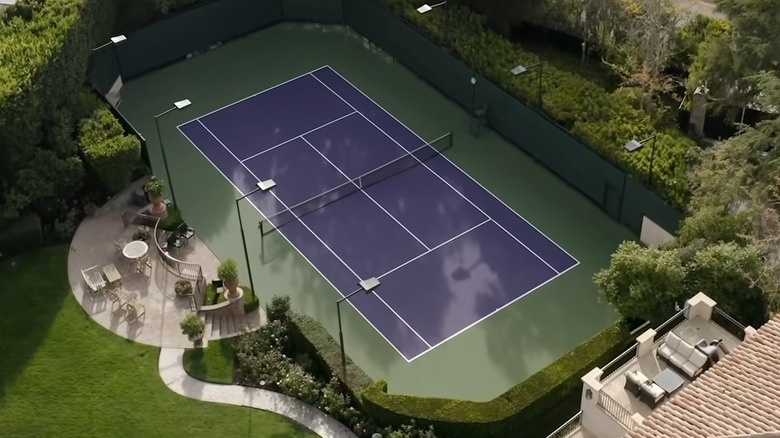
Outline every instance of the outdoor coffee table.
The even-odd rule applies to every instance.
[[[147,253],[148,249],[148,245],[143,241],[137,240],[129,243],[124,246],[122,252],[125,257],[130,260],[137,260],[143,257]]]
[[[111,283],[119,282],[121,280],[121,276],[113,263],[107,265],[102,268],[108,282]]]
[[[653,382],[661,388],[668,394],[671,394],[680,388],[686,382],[683,378],[671,368],[666,368],[653,378]]]

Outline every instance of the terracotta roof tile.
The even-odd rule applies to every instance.
[[[742,436],[780,436],[780,314],[758,330],[757,334],[745,341],[650,415],[643,424],[626,435],[631,438],[720,438]]]

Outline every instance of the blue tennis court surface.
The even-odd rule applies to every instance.
[[[248,199],[344,297],[361,289],[348,301],[407,361],[411,361],[579,264],[577,260],[434,149],[436,144],[451,140],[447,136],[428,144],[327,65],[179,126],[180,130],[242,194],[251,192],[259,181],[274,179],[276,187],[250,195]],[[358,283],[374,277],[381,283],[372,293],[363,292]]]

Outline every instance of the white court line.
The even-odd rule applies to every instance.
[[[449,239],[445,241],[423,253],[411,259],[392,269],[375,278],[380,279],[405,266],[432,252],[456,239],[491,221],[491,219],[487,219],[482,222],[472,227]]]
[[[543,258],[530,248],[522,241],[507,230],[468,198],[455,188],[447,181],[423,162],[416,157],[415,158],[418,162],[452,189],[456,193],[478,210],[486,217],[493,221],[497,226],[535,256],[556,274],[560,272],[553,267]],[[335,95],[337,96],[387,137],[409,154],[410,151],[401,144],[353,106],[346,100],[318,78],[312,74],[312,76]]]
[[[290,211],[290,212],[311,234],[336,257],[359,281],[364,280],[346,263],[312,230],[291,210],[289,208],[274,192],[268,192],[281,203],[284,208]],[[259,181],[262,180],[256,175],[243,163],[235,155],[216,135],[205,126],[201,120],[197,122],[216,140],[250,173],[253,177]]]
[[[268,192],[286,209],[322,244],[326,248],[360,281],[364,280],[340,257],[302,220],[291,210],[289,208],[274,192]],[[261,180],[243,163],[239,160],[231,150],[215,135],[205,126],[201,120],[197,122],[234,157],[253,177],[259,181]],[[404,320],[399,316],[395,310],[379,297],[382,302],[392,312],[417,336],[427,345],[430,346],[425,339],[421,336]],[[406,357],[402,354],[404,358]]]
[[[178,128],[191,122],[208,116],[212,114],[240,103],[244,101],[294,81],[302,78],[324,68],[331,68],[327,65],[302,74],[298,76],[292,78],[268,88],[255,93],[238,100],[192,119],[177,126]]]
[[[416,236],[396,218],[371,196],[366,192],[337,166],[329,159],[312,145],[305,137],[301,136],[301,139],[304,141],[326,161],[357,188],[367,197],[391,218],[428,251],[431,249]]]
[[[447,157],[443,155],[441,156],[467,177],[493,197],[535,230],[558,248],[573,260],[575,261],[575,266],[579,265],[579,261],[558,244],[552,239],[542,232],[532,223],[527,220],[484,186]],[[342,79],[351,87],[362,95],[415,136],[425,144],[427,144],[424,139],[397,118],[360,89],[353,84],[338,72],[327,64],[324,68],[327,68]],[[312,74],[317,71],[322,70],[322,67],[309,73]]]
[[[561,276],[578,265],[579,263],[571,266],[533,288],[529,290],[486,315],[475,321],[451,335],[435,344],[429,349],[420,353],[407,361],[411,362],[433,350],[439,346],[454,338],[488,318],[525,297]]]
[[[343,299],[348,296],[341,292],[319,268],[288,238],[280,228],[279,233],[288,243],[310,265]],[[223,177],[241,196],[245,195],[242,190],[238,188],[232,180],[210,159],[206,153],[199,148],[195,142],[190,139],[178,126],[177,128],[179,131]],[[349,304],[401,357],[409,363],[410,361],[398,348],[395,344],[388,339],[383,332],[376,327],[371,320],[364,315],[350,300],[346,300]],[[269,218],[249,199],[247,199],[249,202],[262,217],[267,220]]]
[[[295,137],[289,139],[276,145],[241,160],[242,163],[250,160],[258,156],[275,149],[279,147],[289,143],[297,139],[302,139],[306,135],[346,118],[357,113],[354,111],[336,119],[332,120],[317,127]]]

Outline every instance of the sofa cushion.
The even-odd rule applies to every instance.
[[[684,372],[691,378],[693,378],[697,376],[701,369],[701,367],[697,366],[692,362],[687,362],[682,365],[683,366],[678,367]]]
[[[676,353],[669,358],[669,362],[676,366],[680,369],[687,361],[688,363],[688,357],[683,355],[680,353]]]
[[[684,341],[681,341],[678,347],[677,348],[677,353],[678,353],[685,357],[689,357],[695,349],[694,346],[691,345]]]
[[[663,358],[670,359],[672,355],[676,352],[681,341],[679,337],[672,332],[669,332],[666,336],[664,342],[658,347],[658,352]]]
[[[664,390],[656,384],[652,382],[648,382],[641,385],[641,390],[654,399],[657,400],[661,399],[665,394]]]
[[[663,357],[667,359],[668,359],[677,352],[673,348],[666,343],[662,343],[658,348],[658,353]]]
[[[708,356],[702,352],[696,349],[695,348],[687,360],[695,366],[701,368],[706,364],[708,360]]]

